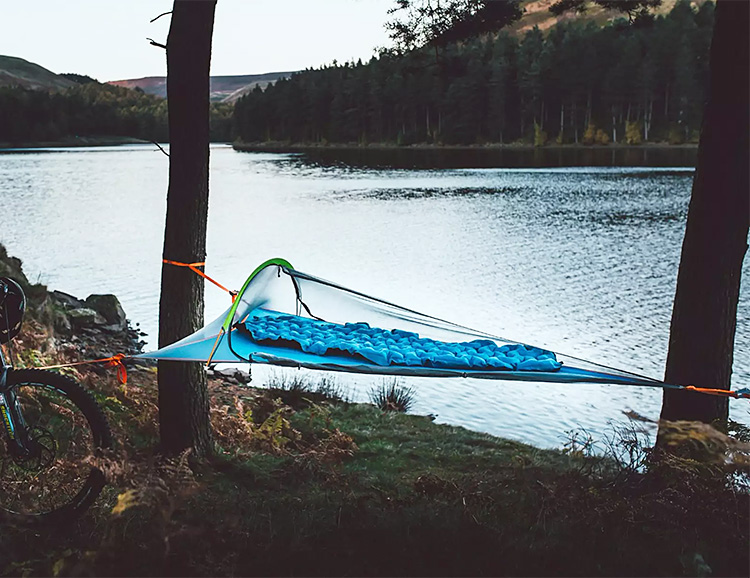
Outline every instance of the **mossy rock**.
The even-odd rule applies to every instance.
[[[68,312],[68,317],[72,325],[77,328],[88,327],[96,325],[106,325],[106,320],[96,311],[89,308],[77,308],[79,309],[74,309]]]
[[[103,317],[108,325],[112,325],[124,330],[127,326],[126,315],[117,297],[112,294],[91,294],[85,301],[86,305],[95,311]]]

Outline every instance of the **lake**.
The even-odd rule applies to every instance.
[[[683,150],[671,166],[661,152],[654,163],[638,155],[635,162],[659,166],[601,166],[602,162],[572,167],[546,166],[557,162],[514,161],[518,168],[494,168],[462,159],[451,168],[402,168],[426,164],[334,158],[318,155],[235,152],[230,146],[214,145],[211,150],[211,177],[206,272],[228,287],[239,288],[256,265],[271,257],[285,257],[295,268],[420,311],[482,330],[657,378],[663,376],[675,282],[693,173]],[[168,159],[150,144],[116,147],[16,151],[0,154],[3,214],[0,218],[0,243],[21,260],[30,279],[83,298],[92,293],[113,293],[119,296],[130,319],[148,333],[149,346],[156,340]],[[662,390],[616,386],[488,382],[483,380],[414,378],[403,381],[417,390],[414,412],[437,415],[436,420],[548,447],[560,447],[568,431],[581,426],[598,438],[629,409],[657,419]],[[734,384],[740,387],[750,384],[750,268],[746,259],[735,349]],[[378,377],[334,375],[355,400],[366,400]],[[206,285],[206,320],[214,319],[228,304],[225,292]],[[750,403],[732,400],[731,418],[750,425]],[[271,369],[254,367],[254,381],[261,384]]]

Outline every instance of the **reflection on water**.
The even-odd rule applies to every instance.
[[[297,268],[409,307],[482,330],[655,377],[663,376],[672,301],[693,169],[669,167],[479,168],[405,169],[324,162],[306,155],[238,153],[227,147],[213,147],[207,272],[225,285],[239,287],[256,264],[275,255],[289,259]],[[155,341],[168,159],[148,146],[0,155],[0,177],[4,183],[0,238],[12,254],[22,257],[31,278],[81,296],[94,292],[112,292],[120,296],[127,312]],[[559,446],[566,430],[582,425],[597,435],[629,409],[657,418],[662,392],[646,388],[489,382],[474,379],[409,379],[418,391],[416,412],[438,414],[440,420],[545,446]],[[747,284],[742,288],[736,342],[734,383],[740,387],[750,382],[750,303]],[[377,378],[341,375],[335,378],[353,389],[355,399],[364,400]],[[206,287],[207,319],[213,319],[226,308],[225,294]],[[748,405],[731,401],[733,418],[750,424]],[[261,380],[270,370],[255,368],[256,379]]]

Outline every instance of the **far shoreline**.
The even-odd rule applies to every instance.
[[[72,137],[54,141],[34,141],[18,143],[0,142],[0,153],[8,151],[21,151],[39,149],[62,148],[71,148],[102,147],[113,146],[157,144],[156,141],[151,141],[132,137],[109,136],[105,137]],[[232,146],[232,141],[210,141],[210,146],[221,145]],[[169,141],[159,141],[158,145],[169,145]]]
[[[490,150],[527,151],[546,150],[550,151],[567,150],[698,150],[698,143],[671,144],[662,142],[654,143],[644,143],[639,145],[615,144],[599,145],[571,144],[549,144],[541,146],[535,146],[531,144],[507,143],[497,143],[462,145],[448,145],[421,143],[406,145],[398,145],[394,143],[370,143],[366,144],[350,143],[289,143],[277,141],[259,142],[251,142],[235,141],[231,144],[236,151],[247,152],[301,153],[313,151],[354,151],[381,150],[396,151],[400,150],[429,151],[477,151]]]
[[[0,151],[5,150],[33,149],[52,148],[73,148],[103,146],[112,146],[134,144],[149,144],[151,141],[131,137],[119,136],[88,136],[84,137],[72,136],[57,140],[47,141],[32,141],[16,143],[0,142]]]
[[[649,167],[696,168],[698,149],[697,144],[670,145],[666,143],[650,143],[639,145],[611,144],[607,145],[553,144],[538,147],[528,144],[444,145],[420,144],[401,146],[391,143],[377,143],[362,145],[356,143],[342,144],[313,144],[276,142],[250,143],[235,141],[232,148],[239,153],[299,154],[313,162],[331,165],[342,163],[353,166],[382,167],[401,169],[437,169],[528,168],[603,167]]]
[[[393,143],[289,143],[278,141],[259,142],[225,141],[212,141],[210,145],[221,144],[231,145],[236,151],[247,152],[300,153],[314,151],[365,151],[369,150],[398,151],[444,151],[448,152],[479,151],[509,151],[528,152],[540,150],[554,151],[593,150],[697,150],[698,143],[671,144],[663,142],[652,142],[635,145],[620,144],[590,145],[570,143],[566,144],[549,144],[541,146],[535,146],[531,144],[507,143],[497,143],[458,145],[451,145],[420,143],[408,145],[400,145]],[[45,148],[71,148],[126,145],[133,144],[152,144],[153,141],[124,136],[88,136],[84,137],[67,137],[62,139],[49,141],[32,141],[13,143],[0,141],[0,150],[40,149]]]

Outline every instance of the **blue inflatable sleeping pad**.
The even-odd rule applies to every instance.
[[[450,369],[469,369],[521,371],[557,371],[562,365],[551,351],[519,344],[510,344],[499,346],[491,340],[481,339],[468,342],[444,342],[421,337],[416,333],[396,329],[389,330],[373,327],[366,323],[348,323],[341,325],[292,315],[263,311],[263,314],[253,314],[240,327],[254,342],[264,345],[290,348],[320,356],[331,355],[362,359],[379,366],[424,367]]]

